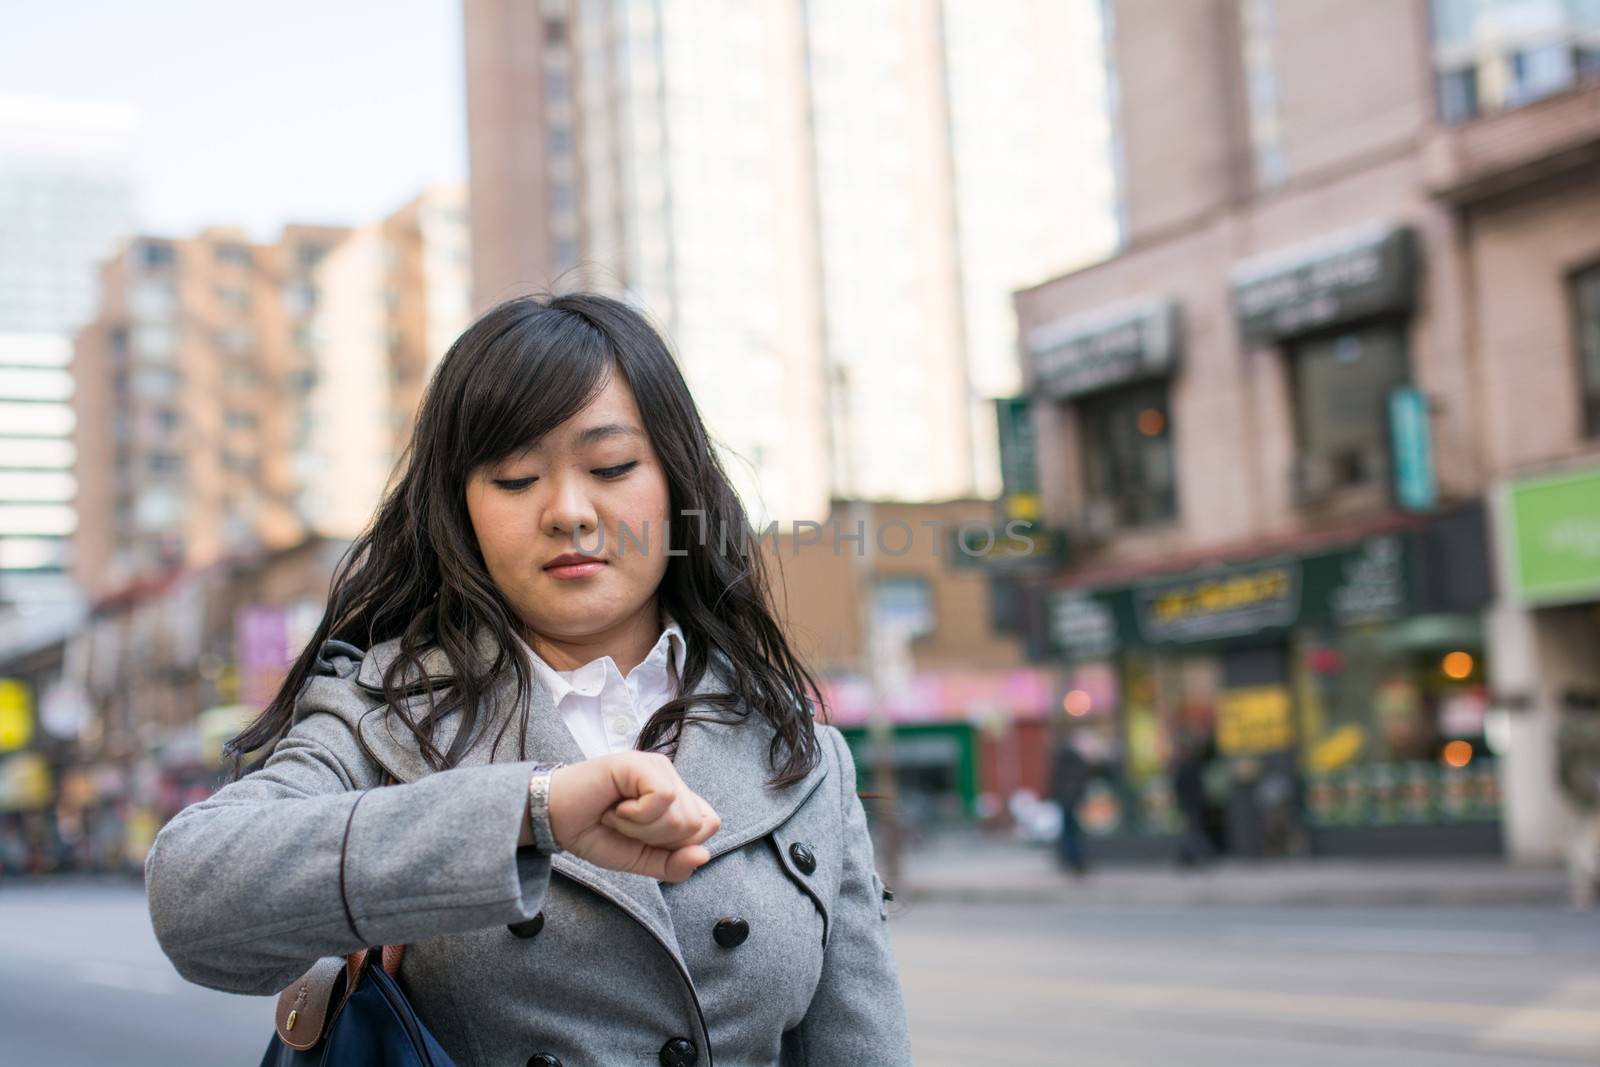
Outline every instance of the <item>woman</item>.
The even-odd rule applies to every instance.
[[[906,1017],[887,930],[887,891],[877,876],[851,755],[836,728],[812,721],[814,684],[774,621],[760,554],[674,360],[657,334],[628,306],[598,295],[510,300],[477,320],[448,351],[428,389],[398,483],[335,573],[325,617],[274,701],[231,748],[269,754],[249,773],[177,815],[153,842],[146,868],[150,912],[161,947],[188,980],[233,993],[274,994],[321,959],[380,944],[406,946],[398,976],[419,1013],[458,1065],[908,1065]]]

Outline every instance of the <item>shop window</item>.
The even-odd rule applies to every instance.
[[[1171,519],[1176,513],[1174,476],[1167,385],[1163,382],[1143,384],[1089,397],[1079,403],[1087,510],[1091,514],[1105,516],[1114,526],[1137,526]]]
[[[1576,321],[1576,332],[1585,433],[1592,437],[1600,436],[1600,264],[1595,264],[1573,275],[1571,280],[1572,298]]]
[[[1292,344],[1289,349],[1299,452],[1295,478],[1296,498],[1307,503],[1341,487],[1379,483],[1386,479],[1389,465],[1388,394],[1408,380],[1404,337],[1397,326],[1381,326],[1317,337]]]

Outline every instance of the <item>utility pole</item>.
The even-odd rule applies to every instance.
[[[868,721],[872,790],[880,798],[877,804],[879,837],[877,855],[884,880],[892,885],[898,881],[901,863],[902,836],[893,754],[893,724],[888,712],[883,665],[878,653],[884,638],[877,610],[875,571],[876,539],[872,504],[863,498],[855,455],[854,429],[850,401],[848,367],[836,365],[835,417],[841,426],[835,439],[841,447],[845,478],[850,494],[849,519],[853,530],[862,534],[854,565],[861,667],[869,682],[870,699]]]

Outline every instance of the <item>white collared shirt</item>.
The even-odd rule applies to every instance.
[[[646,657],[624,677],[611,656],[603,656],[572,670],[555,670],[523,640],[522,644],[536,678],[546,687],[559,714],[587,758],[633,749],[643,726],[657,709],[678,695],[675,679],[682,678],[686,648],[684,634],[676,621],[668,618],[660,636]],[[669,656],[674,674],[669,674]]]

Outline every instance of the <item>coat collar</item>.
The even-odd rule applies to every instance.
[[[714,859],[780,827],[828,777],[828,760],[823,757],[801,781],[778,789],[768,788],[768,753],[775,731],[763,716],[751,714],[734,723],[685,722],[673,761],[682,780],[716,810],[723,825],[705,844]],[[491,688],[483,704],[477,737],[463,754],[460,767],[527,759],[576,763],[586,759],[536,673],[531,674],[531,699],[523,747],[519,748],[514,731],[516,678],[509,667]],[[687,975],[659,884],[651,878],[605,869],[565,852],[554,857],[553,869],[614,901],[654,934]],[[429,773],[412,734],[386,705],[378,704],[359,719],[356,732],[370,755],[400,782],[411,782]],[[375,645],[366,654],[354,679],[359,687],[380,695],[383,676],[398,654],[398,638]],[[719,650],[715,650],[695,693],[723,692],[734,667]],[[492,629],[484,623],[475,634],[474,652],[483,666],[492,665],[498,651]],[[419,657],[427,676],[449,675],[450,667],[442,651],[433,647]],[[435,745],[443,752],[453,740],[460,716],[455,712],[437,722]],[[398,680],[402,691],[420,679],[414,668],[404,668]],[[412,709],[426,708],[426,699],[419,696],[409,701]]]

